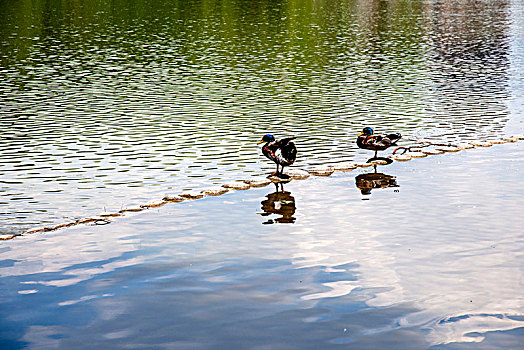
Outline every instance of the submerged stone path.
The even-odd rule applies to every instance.
[[[330,176],[336,171],[351,171],[360,167],[369,167],[375,165],[383,165],[389,162],[379,159],[370,162],[360,163],[341,163],[329,166],[319,166],[305,170],[290,169],[284,173],[289,175],[291,179],[285,180],[274,177],[258,177],[227,183],[220,186],[212,187],[199,191],[188,191],[175,195],[168,195],[159,200],[152,201],[136,207],[126,208],[114,213],[104,213],[97,216],[85,218],[49,227],[38,227],[20,233],[0,234],[0,240],[7,240],[29,234],[55,231],[64,228],[83,224],[98,225],[109,224],[113,218],[123,216],[127,213],[139,212],[147,209],[160,207],[168,203],[176,203],[188,200],[196,200],[208,196],[219,196],[233,190],[247,190],[251,188],[263,187],[275,182],[283,182],[306,179],[312,175],[317,176]],[[524,139],[524,135],[520,135],[497,139],[447,145],[437,144],[413,139],[414,145],[398,147],[388,159],[395,161],[409,161],[416,158],[420,158],[447,153],[452,153],[480,147],[488,147],[499,144],[513,143]]]

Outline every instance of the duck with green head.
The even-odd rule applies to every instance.
[[[375,156],[371,159],[377,159],[377,155],[378,151],[385,150],[391,146],[396,145],[396,142],[402,137],[400,133],[393,133],[384,135],[382,134],[374,134],[373,129],[369,127],[365,127],[359,135],[357,139],[357,144],[359,148],[375,151]]]
[[[266,134],[257,144],[265,143],[262,149],[262,153],[269,159],[276,163],[277,167],[276,172],[270,175],[271,176],[287,177],[283,173],[284,166],[288,166],[293,164],[296,160],[297,150],[295,145],[292,141],[296,137],[289,137],[278,140],[271,134]],[[279,164],[282,168],[279,172]]]

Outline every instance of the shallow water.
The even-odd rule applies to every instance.
[[[29,235],[3,242],[0,251],[0,348],[125,348],[129,347],[190,349],[232,348],[332,349],[521,349],[524,338],[523,263],[522,259],[524,220],[522,216],[524,143],[519,142],[379,166],[376,172],[371,168],[289,182],[278,195],[274,185],[174,204],[115,219],[111,225],[83,226],[42,234]],[[366,179],[387,187],[372,189],[363,185]]]
[[[417,137],[438,142],[454,142],[504,136],[523,131],[524,79],[524,8],[521,1],[502,0],[485,2],[472,1],[450,4],[433,1],[181,1],[154,0],[143,4],[101,1],[65,2],[60,1],[6,2],[0,5],[0,232],[19,232],[37,226],[58,224],[107,211],[112,212],[171,194],[272,171],[273,165],[261,157],[255,143],[268,131],[278,136],[296,135],[299,154],[296,167],[356,160],[366,156],[353,143],[362,126],[372,126],[378,131],[399,131],[407,138]]]

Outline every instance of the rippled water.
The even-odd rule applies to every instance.
[[[274,166],[261,157],[255,143],[268,131],[278,136],[296,135],[299,149],[298,167],[364,158],[353,143],[359,130],[368,124],[379,131],[399,131],[402,135],[446,142],[494,137],[522,131],[524,84],[523,4],[517,0],[445,2],[431,1],[180,1],[155,0],[142,4],[101,1],[69,2],[56,1],[6,2],[0,5],[0,231],[12,232],[121,209],[185,189],[193,189],[268,172]]]
[[[248,349],[264,347],[274,349],[521,349],[524,336],[523,266],[522,261],[524,220],[522,216],[524,144],[520,142],[391,164],[383,167],[336,173],[328,178],[316,177],[283,185],[284,191],[277,192],[274,186],[228,193],[222,196],[173,204],[117,219],[106,226],[78,226],[69,230],[30,235],[1,243],[0,254],[0,348],[113,349],[139,347],[150,349]],[[363,178],[390,185],[367,193]]]

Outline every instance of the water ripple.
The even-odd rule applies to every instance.
[[[354,144],[357,133],[365,125],[441,142],[470,141],[504,134],[507,123],[522,116],[508,107],[513,96],[524,96],[522,83],[513,84],[513,76],[524,70],[520,42],[513,39],[520,33],[512,25],[510,7],[520,6],[501,0],[458,8],[433,2],[376,8],[371,3],[354,6],[343,1],[311,12],[306,1],[293,11],[276,5],[248,8],[241,2],[232,2],[233,12],[200,13],[195,2],[184,4],[159,1],[157,6],[135,15],[119,9],[110,20],[100,14],[108,10],[104,4],[93,5],[97,11],[79,16],[76,8],[41,14],[49,18],[48,28],[36,21],[22,22],[23,14],[4,9],[0,29],[5,39],[0,44],[0,169],[5,186],[0,193],[9,199],[9,206],[0,203],[2,209],[0,231],[20,231],[35,223],[52,224],[65,214],[80,217],[96,214],[103,208],[116,208],[162,196],[166,192],[195,188],[268,172],[274,167],[261,157],[255,143],[267,131],[279,136],[296,135],[299,150],[298,167],[356,160],[361,155]],[[30,212],[23,221],[17,216],[18,212]],[[10,191],[23,194],[11,198]],[[236,16],[244,10],[249,16]],[[44,200],[44,193],[54,197]]]

